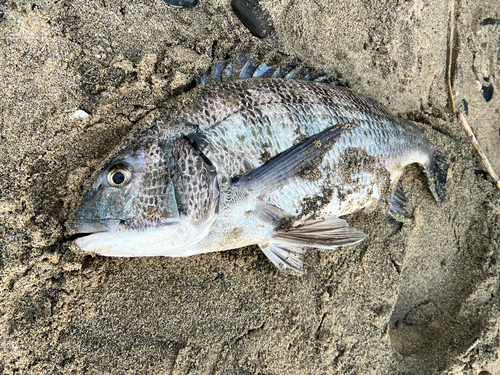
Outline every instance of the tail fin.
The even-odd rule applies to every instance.
[[[446,154],[440,151],[434,150],[433,156],[429,165],[427,166],[426,171],[428,177],[430,189],[434,197],[438,203],[446,202],[446,186],[447,174],[449,166],[449,159]]]

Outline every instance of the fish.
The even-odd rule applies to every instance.
[[[101,170],[76,211],[75,232],[79,234],[74,242],[83,250],[105,256],[128,257],[162,256],[181,257],[258,245],[270,261],[281,270],[289,270],[300,274],[304,272],[303,256],[307,248],[332,250],[340,246],[354,245],[365,239],[366,234],[350,226],[342,217],[387,200],[391,216],[404,215],[408,203],[400,178],[406,166],[417,163],[425,171],[431,192],[438,203],[446,201],[446,176],[449,163],[444,153],[436,149],[417,125],[393,115],[381,103],[345,88],[315,81],[272,78],[230,79],[201,91],[200,97],[183,106],[166,120],[160,120],[121,151]]]

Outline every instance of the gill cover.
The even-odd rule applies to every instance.
[[[175,189],[175,196],[180,214],[186,216],[196,225],[200,225],[205,222],[210,221],[212,217],[217,215],[219,210],[219,188],[217,178],[217,172],[215,167],[212,163],[197,147],[195,142],[186,137],[180,137],[171,140],[164,145],[170,153],[168,154],[170,176],[173,182]]]

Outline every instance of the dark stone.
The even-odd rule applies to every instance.
[[[173,6],[184,7],[188,8],[196,6],[198,4],[198,0],[164,0],[167,5]]]
[[[489,18],[485,18],[481,23],[482,26],[491,25],[500,25],[500,19]]]
[[[464,107],[464,111],[466,116],[468,116],[469,112],[468,111],[468,103],[466,99],[464,99],[463,98],[462,103]]]
[[[493,85],[489,85],[489,86],[482,85],[482,90],[483,96],[486,102],[490,101],[493,95],[494,89],[493,90]]]
[[[231,3],[233,10],[237,16],[253,35],[259,38],[263,38],[271,34],[274,30],[272,20],[268,12],[260,6],[258,0],[232,0]]]

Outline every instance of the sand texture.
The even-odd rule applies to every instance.
[[[274,22],[275,33],[263,40],[253,37],[232,12],[229,0],[203,0],[193,9],[172,8],[161,1],[110,1],[37,0],[0,2],[0,374],[468,374],[500,375],[499,253],[500,227],[500,192],[484,174],[467,136],[450,112],[445,81],[450,8],[455,21],[452,80],[457,103],[466,100],[469,122],[496,170],[500,172],[500,1],[469,0],[460,2],[375,0],[261,0]],[[234,57],[237,51],[281,65],[295,59],[386,105],[394,114],[418,122],[438,148],[444,149],[451,159],[447,202],[441,206],[434,201],[422,171],[411,166],[403,178],[412,217],[397,226],[390,222],[384,209],[367,210],[345,218],[353,226],[369,235],[365,242],[333,251],[309,250],[305,257],[305,275],[301,277],[277,270],[256,247],[182,258],[121,259],[92,256],[79,250],[71,241],[69,226],[97,168],[110,155],[168,111],[177,96],[192,87],[191,82],[219,60]],[[86,119],[73,117],[77,109],[90,114]],[[485,99],[493,86],[493,97]]]

